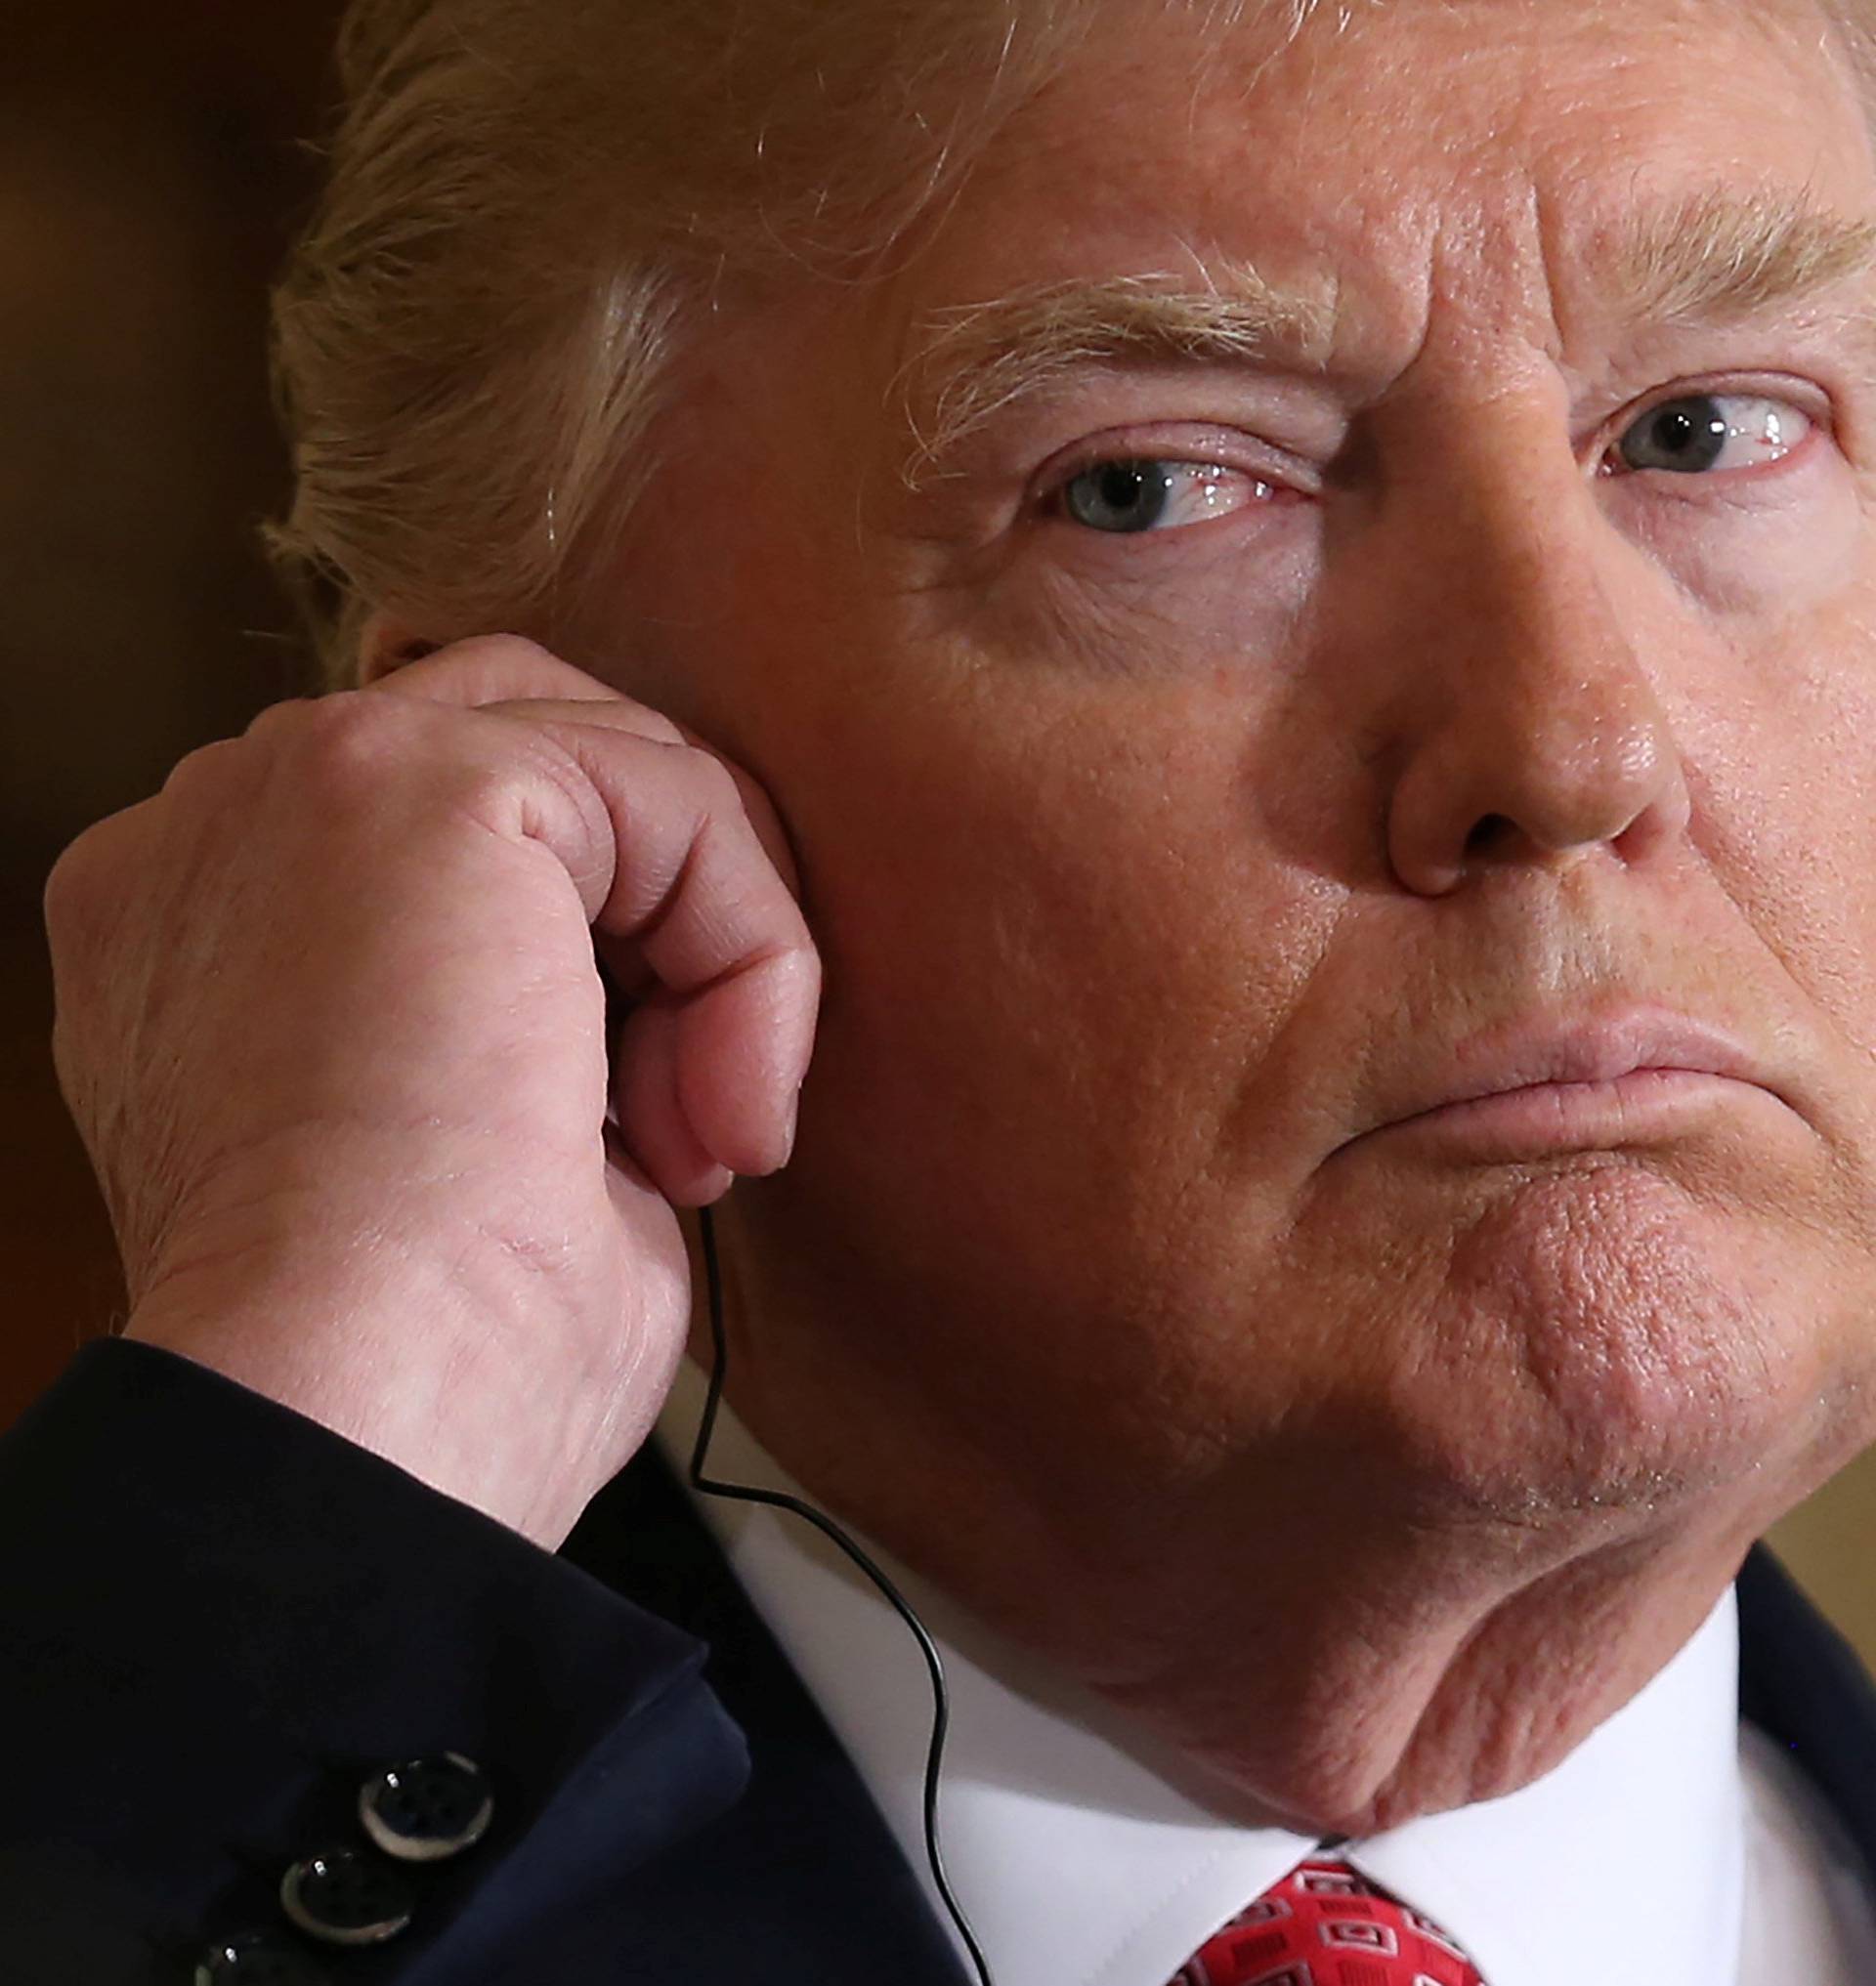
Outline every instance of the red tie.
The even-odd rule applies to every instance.
[[[1342,1862],[1320,1856],[1304,1862],[1211,1938],[1178,1973],[1170,1986],[1483,1986],[1482,1978],[1462,1950],[1438,1925],[1395,1900]]]

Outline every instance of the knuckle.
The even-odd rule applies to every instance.
[[[42,895],[43,917],[48,933],[56,937],[64,935],[92,894],[96,855],[98,851],[100,824],[96,824],[75,838],[59,855],[48,873]]]
[[[272,703],[256,714],[249,724],[244,735],[249,739],[258,742],[272,742],[282,736],[290,736],[307,712],[322,701],[336,701],[347,693],[338,693],[330,698],[289,697]]]
[[[64,848],[48,871],[42,890],[42,913],[49,936],[59,941],[74,941],[93,927],[114,898],[121,895],[131,864],[126,857],[126,844],[138,837],[154,802],[146,801],[94,822]]]
[[[462,638],[434,653],[432,659],[439,668],[508,667],[537,671],[542,664],[557,661],[551,652],[531,638],[513,633],[491,632]]]
[[[454,766],[446,786],[438,785],[439,798],[447,793],[450,812],[498,832],[507,834],[518,822],[525,830],[534,823],[543,793],[578,798],[577,783],[561,776],[559,765],[544,753],[533,752],[495,758],[474,757]]]
[[[643,737],[654,742],[681,747],[689,746],[692,741],[675,722],[661,711],[631,698],[624,698],[623,707],[632,713],[634,725]]]
[[[534,640],[517,634],[494,632],[475,634],[450,642],[383,678],[376,688],[411,690],[424,697],[466,708],[489,702],[563,695],[571,668]]]
[[[231,761],[242,755],[241,739],[221,739],[199,745],[186,754],[172,767],[160,790],[165,797],[192,796],[203,788],[218,784],[229,771]]]
[[[345,691],[315,698],[294,699],[273,706],[256,719],[247,736],[256,743],[268,745],[291,760],[295,791],[342,798],[361,787],[379,788],[392,760],[409,755],[412,706],[392,703],[358,691]]]
[[[473,707],[426,698],[390,697],[356,689],[275,706],[264,714],[275,753],[283,766],[283,784],[300,810],[322,815],[334,824],[393,810],[412,832],[423,825],[440,830],[466,818],[504,832],[556,758],[549,738],[533,726],[514,733],[484,728]]]
[[[711,817],[720,820],[741,818],[745,811],[741,788],[735,777],[720,758],[701,745],[685,746],[685,774],[701,807]]]

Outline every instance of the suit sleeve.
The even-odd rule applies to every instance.
[[[251,1976],[446,1986],[487,1978],[496,1956],[693,1833],[736,1800],[748,1771],[742,1737],[702,1678],[703,1644],[626,1601],[593,1578],[291,1411],[161,1349],[111,1339],[91,1345],[0,1446],[0,1976],[99,1986],[190,1986],[211,1957],[233,1986]],[[454,1754],[482,1769],[494,1801],[488,1831],[473,1846],[421,1866],[381,1855],[361,1830],[360,1791],[387,1766]],[[403,1886],[409,1924],[372,1945],[332,1947],[284,1923],[279,1884],[289,1867],[333,1848]]]

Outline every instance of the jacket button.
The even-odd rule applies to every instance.
[[[194,1986],[322,1986],[324,1975],[300,1952],[266,1933],[251,1933],[218,1941],[204,1956],[195,1968]]]
[[[436,1757],[391,1766],[360,1790],[360,1820],[370,1840],[387,1855],[406,1862],[432,1862],[451,1857],[476,1843],[488,1830],[494,1805],[487,1777],[473,1761],[454,1752]]]
[[[397,1935],[410,1923],[414,1907],[412,1896],[400,1874],[352,1848],[337,1848],[302,1859],[286,1872],[280,1886],[280,1904],[291,1923],[315,1938],[341,1945],[376,1944]]]

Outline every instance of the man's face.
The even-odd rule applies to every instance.
[[[1139,1583],[1185,1549],[1215,1552],[1250,1506],[1319,1510],[1340,1482],[1416,1518],[1607,1540],[1627,1525],[1697,1525],[1724,1556],[1869,1435],[1876,1227],[1875,345],[1858,226],[1876,215],[1871,157],[1855,97],[1804,11],[1471,1],[1386,8],[1349,33],[1315,25],[1285,53],[1259,28],[1210,47],[1157,18],[1101,42],[1019,116],[907,269],[885,284],[782,306],[705,354],[627,568],[632,642],[674,667],[674,706],[765,782],[793,836],[828,990],[794,1164],[730,1203],[749,1348],[738,1378],[758,1427],[801,1472],[1006,1620],[1027,1603],[959,1532],[960,1510],[996,1511],[1012,1565],[1019,1536]],[[1035,310],[936,336],[958,307],[1092,283],[1074,310],[1112,309],[1123,282],[1241,303],[1224,328],[1092,337],[995,406],[906,486],[913,420],[933,427],[945,363],[1039,333]],[[843,1396],[880,1409],[826,1425]],[[930,1514],[934,1460],[956,1487]]]

